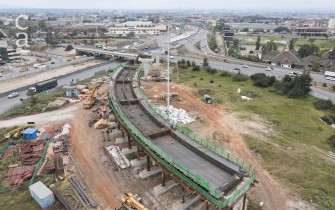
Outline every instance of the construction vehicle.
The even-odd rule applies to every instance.
[[[93,89],[90,94],[87,98],[83,104],[83,106],[85,109],[89,109],[95,104],[96,100],[95,96],[94,95],[97,89],[97,85],[94,85]]]
[[[212,104],[213,102],[212,98],[208,95],[204,95],[204,101],[208,104]]]
[[[122,200],[123,206],[127,207],[129,210],[133,209],[142,210],[150,210],[144,206],[141,202],[142,202],[142,200],[140,196],[136,194],[134,195],[131,193],[124,193],[123,197],[122,195]]]

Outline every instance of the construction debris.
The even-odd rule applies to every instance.
[[[121,151],[119,147],[117,146],[112,145],[105,148],[108,152],[110,156],[111,155],[116,164],[122,169],[125,169],[130,167],[131,165],[129,161]]]
[[[69,156],[69,159],[72,161],[76,168],[79,174],[82,179],[85,179],[85,177],[78,165],[74,158],[71,156]]]
[[[195,121],[193,118],[189,117],[189,116],[185,110],[183,109],[174,108],[171,104],[169,107],[169,108],[165,106],[157,106],[158,110],[161,111],[164,118],[168,118],[173,121],[177,123],[178,122],[185,124],[191,123]]]
[[[77,196],[80,201],[81,199],[81,202],[84,207],[91,206],[93,208],[97,208],[98,206],[98,205],[88,194],[85,190],[83,186],[75,177],[72,177],[68,179],[72,186],[73,186],[73,190]]]
[[[102,129],[108,127],[110,123],[108,119],[101,119],[95,123],[94,126],[95,129]]]
[[[68,135],[70,131],[69,132],[69,128],[71,128],[71,126],[67,123],[65,124],[64,125],[62,129],[62,132],[53,137],[54,141],[55,140],[61,137],[61,136]]]

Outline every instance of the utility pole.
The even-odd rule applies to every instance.
[[[169,113],[170,97],[170,67],[170,63],[169,59],[170,59],[169,51],[170,35],[169,22],[168,20],[167,28],[168,34],[167,53],[167,114],[169,119]]]
[[[95,17],[96,29],[96,38],[98,44],[98,34],[97,30],[98,32],[97,27],[97,16]]]

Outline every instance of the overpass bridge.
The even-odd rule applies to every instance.
[[[86,53],[90,53],[96,55],[104,55],[114,57],[123,57],[132,59],[136,59],[138,56],[137,54],[125,53],[120,52],[116,51],[109,51],[100,49],[92,48],[84,48],[75,46],[74,48],[75,48],[77,52]]]
[[[139,78],[143,71],[138,71],[133,67],[125,67],[113,74],[109,87],[109,102],[111,107],[115,114],[120,129],[128,135],[128,142],[130,146],[132,140],[137,146],[139,151],[142,149],[147,157],[147,171],[150,171],[150,159],[153,159],[162,169],[162,186],[165,186],[165,173],[169,174],[178,182],[193,193],[198,195],[206,203],[208,208],[211,205],[218,209],[232,209],[237,202],[243,197],[243,201],[245,201],[247,191],[253,186],[256,179],[256,175],[249,164],[227,152],[196,136],[190,131],[179,125],[175,128],[171,129],[171,121],[162,117],[142,92]]]

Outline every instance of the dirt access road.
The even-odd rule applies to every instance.
[[[276,181],[272,179],[268,172],[262,168],[255,158],[247,148],[242,138],[242,134],[246,134],[256,136],[259,129],[267,129],[266,126],[261,123],[254,122],[246,123],[241,121],[232,113],[222,107],[215,105],[208,105],[192,94],[193,91],[184,86],[173,84],[171,86],[170,92],[177,92],[183,100],[180,102],[171,101],[171,103],[174,107],[184,109],[188,112],[198,113],[198,117],[210,121],[204,123],[200,126],[190,126],[194,131],[198,135],[205,139],[212,139],[213,132],[218,131],[223,134],[222,138],[213,142],[214,143],[228,149],[244,160],[252,164],[255,169],[259,183],[247,195],[256,203],[264,202],[264,209],[273,210],[302,209],[310,209],[307,204],[303,203],[300,199],[294,199],[284,187],[279,185]],[[165,104],[164,100],[159,100],[159,95],[166,92],[166,83],[148,82],[141,82],[146,94],[154,103]]]

